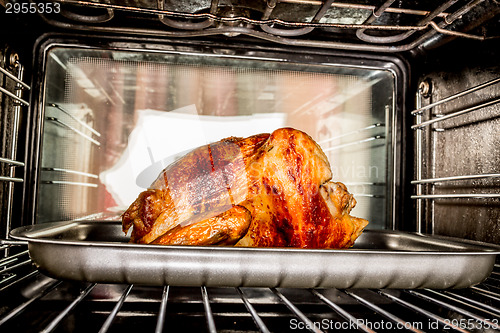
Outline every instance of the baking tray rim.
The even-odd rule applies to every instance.
[[[425,255],[493,255],[500,254],[500,245],[471,240],[438,235],[433,235],[410,232],[390,230],[368,229],[362,233],[374,233],[384,235],[409,237],[418,240],[438,241],[440,245],[455,247],[459,246],[464,247],[470,246],[470,250],[402,250],[353,248],[343,249],[308,249],[288,247],[251,247],[219,246],[209,245],[205,246],[183,245],[171,245],[139,244],[114,241],[79,240],[57,239],[49,237],[43,238],[39,235],[57,234],[57,230],[64,231],[76,225],[93,224],[121,225],[120,221],[103,221],[73,220],[75,221],[52,222],[19,227],[10,231],[10,237],[17,240],[32,243],[59,245],[103,247],[130,249],[158,249],[162,250],[201,251],[257,252],[298,253],[331,253],[354,254]]]

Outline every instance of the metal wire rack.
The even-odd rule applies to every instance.
[[[89,1],[59,0],[61,7],[58,15],[42,15],[43,19],[50,24],[61,28],[140,35],[150,35],[168,37],[201,37],[221,34],[227,36],[246,35],[281,44],[298,46],[386,52],[399,52],[411,50],[439,34],[448,36],[480,40],[492,39],[498,37],[460,31],[454,25],[470,12],[486,10],[489,15],[479,15],[482,19],[475,22],[474,26],[481,25],[498,13],[497,5],[489,9],[483,9],[484,1],[474,0],[457,4],[457,0],[440,1],[433,10],[395,7],[394,0],[388,0],[378,6],[346,2],[298,0],[271,0],[251,3],[241,7],[217,0],[212,0],[209,5],[178,4],[174,0],[167,5],[165,1],[127,1],[126,5],[113,1]],[[145,28],[129,27],[118,19],[118,13],[144,17],[162,24]],[[97,13],[85,15],[81,13],[84,7],[93,8]],[[395,15],[403,16],[403,19],[393,19]],[[350,35],[355,38],[341,40]],[[308,38],[294,38],[304,36]]]
[[[4,64],[6,68],[0,67],[0,72],[3,77],[3,84],[0,90],[4,110],[2,110],[2,117],[8,121],[4,123],[1,129],[3,137],[0,160],[0,222],[7,227],[0,234],[8,233],[11,224],[15,184],[24,182],[23,178],[18,176],[19,174],[18,170],[25,167],[25,163],[19,159],[17,155],[18,147],[18,140],[23,108],[29,106],[29,102],[24,98],[25,92],[30,90],[30,86],[23,82],[24,68],[19,62],[17,54],[13,53],[8,59],[10,58],[10,64]]]
[[[11,98],[18,103],[14,111],[15,117],[14,121],[17,122],[19,118],[19,106],[22,105],[29,106],[29,104],[26,100],[22,98],[22,94],[23,90],[28,90],[31,88],[22,81],[23,71],[22,67],[18,62],[18,76],[14,75],[4,68],[0,67],[0,72],[7,78],[14,81],[16,84],[14,93],[11,91],[3,87],[0,87],[0,92]],[[15,159],[15,149],[16,143],[14,141],[11,148],[11,154],[10,158],[4,157],[0,157],[0,162],[8,165],[13,168],[18,167],[24,167],[24,163]],[[11,173],[7,176],[0,175],[0,181],[15,182],[22,182],[23,179],[14,177],[13,172],[9,172]],[[12,136],[17,138],[19,128],[15,127]]]
[[[416,179],[410,182],[415,186],[415,194],[410,197],[417,200],[417,219],[420,231],[422,231],[423,209],[423,199],[435,200],[456,199],[473,199],[494,200],[500,198],[500,194],[495,189],[495,183],[500,177],[500,173],[494,171],[488,173],[442,176],[438,177],[432,176],[423,177],[424,175],[434,173],[432,163],[426,153],[432,145],[428,142],[443,139],[436,137],[441,133],[459,128],[463,122],[472,121],[465,116],[478,112],[487,112],[491,117],[488,121],[492,123],[498,113],[498,104],[500,100],[496,87],[500,82],[500,78],[496,78],[456,93],[422,107],[422,99],[423,89],[419,90],[417,98],[417,108],[410,113],[414,116],[415,124],[411,127],[415,131],[416,151]],[[472,106],[463,107],[464,102],[459,102],[459,110],[455,109],[455,105],[451,106],[452,110],[445,113],[434,111],[436,107],[449,105],[455,100],[460,101],[476,92],[480,92],[488,88],[492,89],[487,95],[489,100],[474,102]],[[466,184],[475,181],[483,181],[489,183],[477,184],[468,194],[453,189],[447,193],[440,191],[435,194],[435,190],[441,186],[449,184]],[[445,128],[437,126],[450,120],[457,120],[452,124]],[[429,164],[430,171],[423,171],[425,163]],[[427,129],[427,137],[423,134]]]
[[[107,332],[136,330],[158,332],[177,329],[216,332],[256,331],[265,332],[285,332],[299,330],[315,332],[324,332],[338,329],[367,332],[390,330],[418,332],[440,329],[463,332],[475,330],[498,331],[500,318],[500,265],[496,265],[490,277],[481,284],[468,289],[458,290],[376,290],[354,289],[350,290],[320,289],[232,288],[181,287],[156,287],[87,283],[53,280],[36,271],[30,263],[25,246],[9,245],[9,249],[16,253],[0,261],[0,290],[1,296],[0,329],[9,331],[14,330],[45,332]],[[8,298],[10,291],[22,296]]]

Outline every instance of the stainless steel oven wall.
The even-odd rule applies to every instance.
[[[417,217],[420,221],[421,230],[425,232],[483,241],[500,244],[500,67],[497,60],[491,56],[499,46],[482,49],[475,49],[466,43],[454,43],[446,53],[430,54],[427,71],[433,70],[419,77],[419,91],[417,95],[417,110],[412,112],[414,120],[413,128],[415,136],[415,192],[413,196],[417,207]],[[454,58],[454,54],[461,54],[459,62]]]

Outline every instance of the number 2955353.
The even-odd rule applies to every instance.
[[[5,13],[10,14],[47,14],[58,13],[61,11],[61,7],[60,3],[55,2],[33,3],[13,3],[7,2],[5,8]]]

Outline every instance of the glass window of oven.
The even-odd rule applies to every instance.
[[[335,180],[345,183],[358,202],[352,214],[370,220],[370,228],[384,228],[388,226],[387,213],[388,193],[392,182],[390,161],[392,116],[394,109],[394,74],[387,70],[327,63],[283,61],[272,57],[228,56],[187,52],[154,52],[105,50],[71,47],[55,47],[48,51],[43,101],[44,125],[37,206],[37,222],[87,218],[117,218],[134,200],[140,192],[147,188],[165,166],[195,147],[231,136],[244,137],[285,127],[292,127],[306,132],[319,144],[329,159]]]

